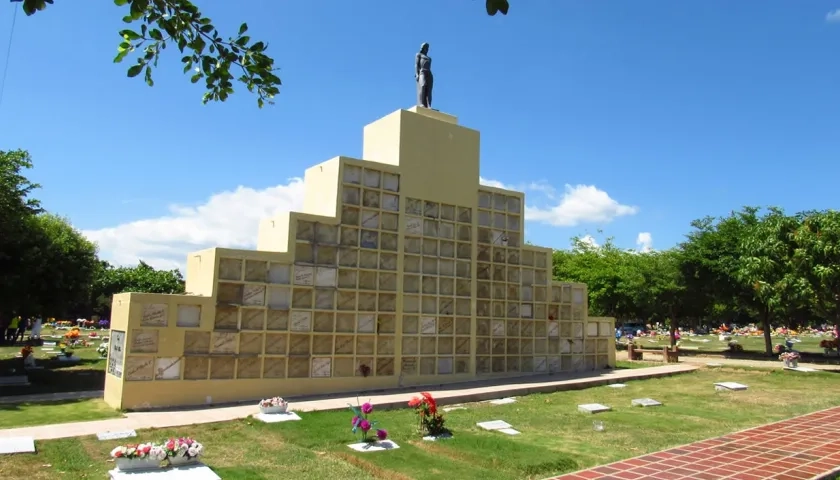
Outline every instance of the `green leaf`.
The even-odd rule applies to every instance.
[[[235,45],[236,44],[240,46],[244,46],[251,41],[249,36],[242,36],[235,41]]]
[[[114,0],[115,5],[118,6],[122,6],[126,5],[129,1],[130,0]]]
[[[203,33],[209,33],[213,31],[214,29],[213,25],[203,25],[198,29]]]
[[[123,37],[125,39],[130,41],[133,40],[137,40],[142,38],[142,36],[136,32],[133,31],[133,30],[127,29],[119,32],[119,35]]]
[[[242,23],[240,27],[239,28],[238,35],[240,36],[244,34],[248,29],[248,27],[247,23]]]
[[[163,41],[163,37],[161,31],[158,29],[152,29],[149,33],[150,37],[155,40],[159,41]]]
[[[149,87],[155,86],[152,78],[152,70],[150,66],[145,67],[145,81]]]
[[[113,60],[113,63],[118,63],[122,62],[122,61],[129,52],[129,50],[120,50]]]
[[[127,76],[131,78],[135,77],[141,73],[144,67],[144,64],[140,63],[138,64],[133,66],[129,68],[127,72]]]
[[[195,74],[190,78],[191,83],[196,83],[201,79],[203,75],[200,72]]]

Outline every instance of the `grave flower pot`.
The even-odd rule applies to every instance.
[[[147,458],[117,458],[115,461],[117,468],[122,471],[147,470],[160,468],[160,463],[159,459],[146,457]]]
[[[260,412],[263,414],[286,414],[288,406],[286,403],[281,405],[273,406],[260,406]]]
[[[195,464],[199,462],[199,457],[195,456],[191,457],[185,455],[183,456],[174,456],[168,458],[170,465],[174,467],[190,465]]]

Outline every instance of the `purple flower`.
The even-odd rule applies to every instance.
[[[373,411],[373,407],[371,403],[367,402],[361,406],[361,412],[365,414],[369,414]]]
[[[379,429],[376,431],[376,435],[377,437],[380,441],[386,439],[388,435],[387,431],[383,429]]]
[[[359,418],[358,416],[354,416],[352,420],[351,425],[355,427],[358,423],[359,422]]]
[[[370,422],[367,420],[362,420],[359,425],[359,426],[363,432],[367,432],[370,430],[371,426]]]

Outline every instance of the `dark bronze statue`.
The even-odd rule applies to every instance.
[[[415,64],[415,77],[417,85],[418,106],[422,106],[426,108],[431,108],[432,102],[433,78],[431,69],[432,59],[428,56],[429,48],[429,43],[422,43],[420,50],[416,55]]]

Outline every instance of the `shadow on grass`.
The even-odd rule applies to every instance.
[[[28,395],[99,390],[104,389],[105,371],[100,368],[101,360],[97,359],[83,359],[72,364],[63,363],[53,359],[43,360],[37,360],[36,365],[43,368],[28,370],[23,369],[22,359],[18,358],[0,360],[0,375],[28,375],[30,386],[5,386],[0,389],[0,395],[7,396]]]
[[[59,400],[41,401],[29,403],[26,402],[22,403],[0,403],[0,413],[5,412],[21,412],[26,411],[33,407],[56,406],[54,407],[64,406],[70,408],[72,408],[74,404],[88,403],[91,399],[61,399]]]
[[[246,467],[213,467],[214,472],[221,478],[228,480],[265,480],[266,478],[259,469]]]

